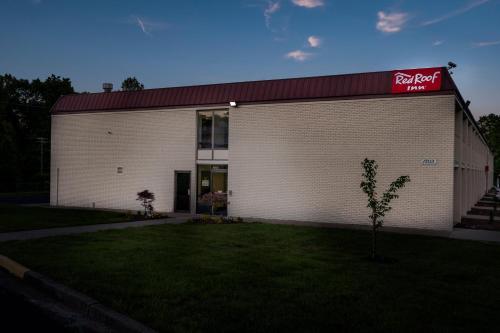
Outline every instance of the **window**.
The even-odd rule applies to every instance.
[[[223,148],[228,149],[228,125],[229,111],[215,111],[214,114],[214,148]]]
[[[198,148],[212,148],[212,119],[213,117],[212,112],[199,112],[198,117]]]
[[[221,110],[219,111],[203,111],[198,113],[198,149],[228,149],[228,139],[229,111],[225,110]]]

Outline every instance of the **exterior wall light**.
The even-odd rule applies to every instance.
[[[229,103],[230,107],[237,107],[237,102],[235,101],[230,101]]]

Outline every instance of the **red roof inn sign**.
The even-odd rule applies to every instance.
[[[420,92],[440,90],[442,78],[441,68],[425,68],[423,69],[400,70],[392,72],[392,93],[403,93]]]

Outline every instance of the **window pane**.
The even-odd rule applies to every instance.
[[[210,192],[211,183],[211,176],[210,178],[211,173],[209,165],[199,165],[198,168],[198,196],[201,196],[205,194]]]
[[[225,171],[224,173],[220,172],[213,172],[212,177],[212,192],[214,192],[223,193],[223,194],[227,193],[227,174]]]
[[[229,111],[215,111],[214,114],[214,148],[228,148],[228,131]]]
[[[198,173],[197,196],[198,194],[197,201],[197,213],[211,214],[211,198],[210,194],[211,184],[211,171],[209,165],[198,165]]]
[[[198,148],[212,148],[212,112],[198,112]]]
[[[221,173],[223,172],[217,172],[212,171],[212,186],[211,190],[212,194],[212,213],[216,215],[227,215],[227,172]]]

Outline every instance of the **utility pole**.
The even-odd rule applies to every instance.
[[[47,143],[49,143],[48,142],[47,138],[42,137],[38,137],[37,140],[40,144],[40,175],[43,175],[43,145]]]

